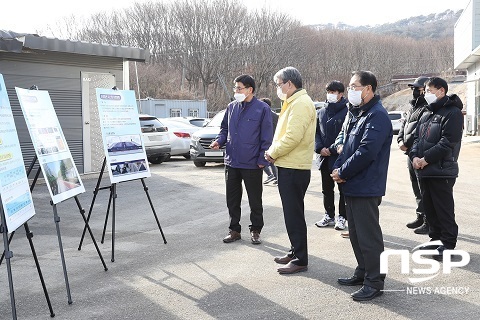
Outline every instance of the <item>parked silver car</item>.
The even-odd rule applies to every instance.
[[[186,123],[199,127],[203,127],[205,124],[205,118],[191,117],[172,117],[168,119],[170,119],[183,122]]]
[[[389,111],[388,114],[392,124],[393,132],[394,134],[398,134],[402,126],[405,121],[405,111]]]
[[[170,154],[171,148],[167,127],[158,120],[155,116],[143,114],[140,114],[139,117],[142,135],[143,140],[148,161],[154,164],[158,164],[164,161],[169,158]]]
[[[190,156],[193,161],[195,166],[200,167],[205,166],[207,162],[212,162],[223,163],[224,159],[224,147],[218,150],[214,150],[209,147],[212,142],[220,131],[220,127],[225,113],[225,109],[216,114],[208,124],[193,134],[190,145]]]
[[[171,147],[170,156],[182,156],[186,158],[186,159],[190,159],[190,144],[192,135],[197,131],[201,129],[200,127],[187,123],[175,120],[177,118],[161,118],[160,120],[163,124],[167,126]]]

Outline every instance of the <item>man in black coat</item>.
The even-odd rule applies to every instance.
[[[416,79],[413,83],[407,85],[412,89],[413,97],[410,101],[411,107],[406,114],[405,120],[399,132],[397,139],[398,145],[401,151],[404,151],[407,156],[414,142],[414,135],[418,122],[428,105],[424,97],[425,93],[425,83],[428,79],[428,77],[422,76]],[[417,205],[416,211],[417,217],[414,221],[407,223],[407,228],[415,229],[414,232],[418,234],[428,234],[429,228],[427,220],[424,213],[423,203],[417,177],[410,158],[407,158],[407,163],[412,187],[415,197]]]
[[[335,219],[335,214],[334,193],[335,183],[330,175],[333,169],[333,166],[338,157],[338,153],[335,145],[335,141],[341,129],[347,113],[347,101],[344,97],[345,88],[342,82],[336,81],[332,81],[326,85],[327,99],[328,104],[317,111],[317,123],[315,139],[315,151],[317,155],[317,161],[318,167],[321,173],[324,210],[324,214],[321,220],[318,221],[314,224],[318,227],[334,226],[335,230],[345,230],[347,218],[346,215],[345,201],[341,184],[337,184],[340,194],[338,206],[339,210],[339,214],[337,219]]]
[[[434,76],[426,82],[426,90],[425,99],[429,104],[428,109],[421,118],[417,127],[414,144],[409,154],[420,182],[420,186],[426,217],[430,227],[429,235],[432,241],[440,240],[443,244],[436,247],[438,253],[432,257],[439,261],[443,260],[443,252],[447,249],[455,249],[458,235],[458,226],[455,221],[453,187],[458,176],[458,158],[460,150],[463,130],[463,115],[461,111],[463,106],[461,100],[455,95],[447,96],[448,86],[445,80]],[[435,249],[427,245],[418,249]]]

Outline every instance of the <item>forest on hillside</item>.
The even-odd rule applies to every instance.
[[[454,25],[461,15],[463,10],[454,11],[452,10],[447,10],[441,13],[414,16],[404,19],[399,20],[394,22],[371,26],[372,25],[352,26],[343,22],[335,24],[316,24],[311,26],[319,30],[328,29],[335,29],[355,31],[369,32],[378,34],[393,35],[401,37],[407,37],[419,40],[452,38],[454,35]]]
[[[69,18],[58,28],[62,31],[59,37],[87,41],[145,48],[152,52],[148,63],[137,63],[140,93],[139,98],[188,99],[207,99],[210,112],[224,108],[232,95],[233,78],[241,74],[251,74],[257,81],[257,97],[268,96],[274,98],[274,103],[278,105],[272,76],[280,69],[287,66],[295,66],[302,74],[305,87],[313,99],[324,99],[324,88],[327,81],[338,80],[348,83],[352,71],[361,69],[373,71],[376,75],[380,86],[388,84],[393,76],[398,74],[445,73],[453,72],[453,37],[422,39],[363,31],[328,29],[320,30],[311,26],[305,26],[287,14],[264,9],[253,11],[236,1],[228,0],[194,1],[190,0],[180,0],[175,2],[137,3],[126,9],[95,14],[84,21],[76,21],[74,17]],[[131,62],[131,88],[137,89],[135,64]]]

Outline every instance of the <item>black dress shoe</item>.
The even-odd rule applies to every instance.
[[[436,250],[438,247],[443,245],[441,241],[439,240],[434,240],[436,241],[431,241],[419,246],[415,247],[412,251],[413,252],[419,250]]]
[[[352,277],[346,278],[341,278],[337,279],[337,282],[342,285],[349,286],[362,285],[364,280],[363,278],[360,278],[354,275]]]
[[[438,246],[437,250],[438,252],[438,254],[432,255],[432,258],[437,261],[443,262],[443,253],[446,248],[442,245],[443,246]]]
[[[424,223],[419,227],[414,230],[414,233],[417,234],[429,234],[429,226],[427,222]]]
[[[415,229],[421,226],[424,222],[423,214],[421,214],[417,213],[417,217],[416,220],[410,222],[406,224],[407,227],[411,229]]]
[[[367,285],[363,285],[362,288],[351,294],[353,300],[358,301],[366,301],[374,299],[374,298],[383,294],[383,291],[369,286]]]

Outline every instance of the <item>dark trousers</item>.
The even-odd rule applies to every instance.
[[[364,279],[364,284],[380,290],[384,289],[384,281],[385,275],[380,274],[380,256],[384,249],[383,237],[381,228],[379,222],[379,207],[382,197],[352,197],[346,196],[346,208],[349,226],[349,237],[357,262],[357,266],[354,275]]]
[[[262,177],[263,173],[262,169],[242,169],[225,166],[226,194],[226,200],[230,218],[230,224],[229,229],[234,231],[241,232],[241,227],[240,223],[241,215],[241,204],[243,189],[242,184],[242,180],[247,192],[250,209],[250,222],[251,220],[250,230],[255,230],[260,232],[264,226],[263,215],[262,195],[263,189]]]
[[[421,178],[420,182],[425,212],[427,220],[430,226],[430,230],[429,235],[432,240],[441,240],[444,246],[448,249],[454,249],[456,245],[458,234],[458,226],[455,221],[453,187],[456,181],[456,178]]]
[[[334,200],[335,192],[334,194],[335,183],[330,175],[331,171],[329,167],[328,159],[324,159],[320,167],[322,183],[323,202],[325,211],[332,219],[335,217],[335,207]],[[340,195],[339,202],[339,215],[347,219],[346,214],[345,201],[342,184],[337,184]]]
[[[304,209],[304,199],[306,191],[310,182],[311,170],[301,170],[278,167],[278,185],[279,193],[281,198],[284,215],[285,224],[291,245],[291,249],[289,255],[295,259],[291,261],[294,265],[304,266],[308,265],[307,232]]]
[[[421,193],[420,188],[420,183],[415,172],[415,170],[413,167],[412,161],[408,156],[407,158],[407,164],[409,172],[411,184],[415,197],[417,205],[416,212],[419,214],[424,214],[424,207]]]

